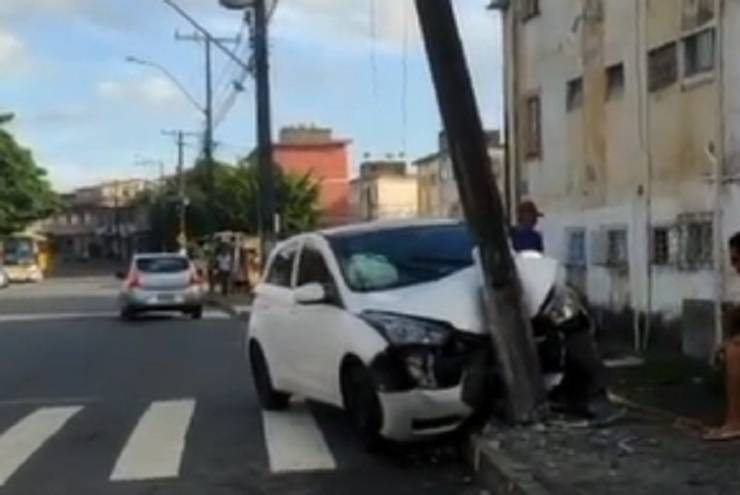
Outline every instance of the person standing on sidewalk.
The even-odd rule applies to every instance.
[[[709,431],[704,438],[711,441],[718,441],[740,439],[740,306],[736,305],[729,313],[725,321],[725,327],[729,333],[729,337],[721,347],[718,353],[719,361],[724,362],[725,370],[726,392],[726,412],[725,423],[720,427]],[[740,275],[740,231],[732,236],[729,242],[730,261],[737,274]]]
[[[518,205],[517,212],[517,224],[511,228],[510,233],[513,248],[515,252],[530,251],[544,252],[544,245],[542,235],[535,229],[539,219],[543,215],[532,200],[525,200]]]
[[[217,262],[218,278],[222,295],[227,296],[229,293],[230,280],[233,266],[233,260],[231,254],[231,248],[227,245],[223,245],[220,250],[220,252],[217,257]]]

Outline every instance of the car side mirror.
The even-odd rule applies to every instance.
[[[294,293],[294,299],[296,303],[304,305],[319,304],[327,301],[327,295],[326,291],[322,285],[318,283],[310,283],[305,285],[304,285],[297,288]]]

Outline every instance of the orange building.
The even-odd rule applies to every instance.
[[[279,141],[274,144],[274,161],[283,171],[303,175],[310,173],[312,178],[320,184],[320,207],[322,211],[322,225],[334,225],[344,223],[350,220],[349,197],[350,190],[349,167],[349,146],[352,141],[333,138],[331,129],[300,126],[281,128]]]

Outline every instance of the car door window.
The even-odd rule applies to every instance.
[[[322,285],[326,291],[329,298],[339,305],[339,296],[333,276],[330,271],[322,253],[316,249],[309,246],[305,246],[301,254],[298,271],[297,287],[311,283],[318,283]]]
[[[328,268],[323,255],[316,249],[306,246],[302,252],[299,266],[297,286],[300,286],[311,283],[318,283],[324,285],[333,285],[333,278]]]
[[[290,288],[294,263],[296,254],[295,248],[289,247],[276,254],[269,271],[266,281],[269,284],[281,287]]]

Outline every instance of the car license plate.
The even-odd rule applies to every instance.
[[[171,294],[159,294],[157,298],[158,302],[163,303],[172,303],[176,302],[176,296],[175,296]]]

